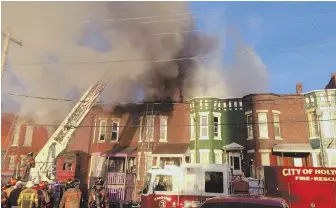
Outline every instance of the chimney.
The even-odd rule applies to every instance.
[[[298,94],[302,94],[303,90],[303,86],[302,83],[297,83],[296,86],[296,93]]]
[[[335,84],[336,82],[336,72],[333,72],[331,75],[331,79],[334,79]]]

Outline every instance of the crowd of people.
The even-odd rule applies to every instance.
[[[89,193],[89,197],[85,197],[80,189],[80,181],[77,179],[69,179],[64,186],[56,183],[54,184],[49,184],[45,181],[37,185],[35,185],[33,181],[28,181],[24,186],[22,181],[18,181],[15,179],[11,179],[7,184],[2,187],[1,198],[1,207],[8,208],[18,207],[21,208],[80,208],[84,207],[95,208],[105,208],[109,207],[109,203],[107,193],[104,187],[104,181],[102,178],[98,178]]]

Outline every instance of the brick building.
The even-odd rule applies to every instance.
[[[250,166],[250,173],[256,177],[262,177],[262,166],[310,166],[312,163],[310,155],[315,151],[310,147],[309,140],[307,118],[304,107],[304,98],[302,94],[296,94],[282,95],[267,93],[269,94],[251,94],[243,97],[243,101],[245,114],[246,124],[247,155],[246,160]]]
[[[34,125],[29,118],[19,117],[13,114],[2,114],[1,131],[1,143],[2,161],[1,172],[2,176],[7,177],[5,176],[11,177],[16,169],[18,167],[22,164],[24,157],[30,152],[37,152],[41,149],[48,139],[48,132],[46,128],[39,126]]]

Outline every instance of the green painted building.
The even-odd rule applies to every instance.
[[[320,152],[316,154],[313,154],[313,165],[315,166],[336,167],[336,89],[327,89],[323,90],[317,90],[305,93],[305,109],[307,113],[308,119],[310,142],[313,149],[320,149]]]
[[[226,146],[232,147],[240,155],[242,155],[241,149],[245,146],[246,136],[245,125],[244,127],[245,118],[242,100],[241,98],[228,99],[208,98],[195,98],[190,101],[190,118],[191,124],[190,147],[190,157],[192,163],[202,163],[206,164],[208,163],[212,164],[219,163],[230,163],[230,156],[223,151],[223,147]],[[241,169],[241,156],[238,157],[240,169]]]

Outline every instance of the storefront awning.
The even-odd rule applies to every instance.
[[[135,157],[136,155],[136,147],[117,147],[102,153],[102,155],[109,157]]]
[[[291,144],[278,144],[274,146],[273,147],[273,152],[279,152],[296,153],[308,153],[317,152],[320,150],[313,149],[310,144],[304,143],[293,143]]]
[[[185,155],[187,153],[189,146],[189,144],[170,143],[169,143],[164,143],[166,144],[159,144],[157,145],[152,153],[152,155],[155,154],[174,154]]]

